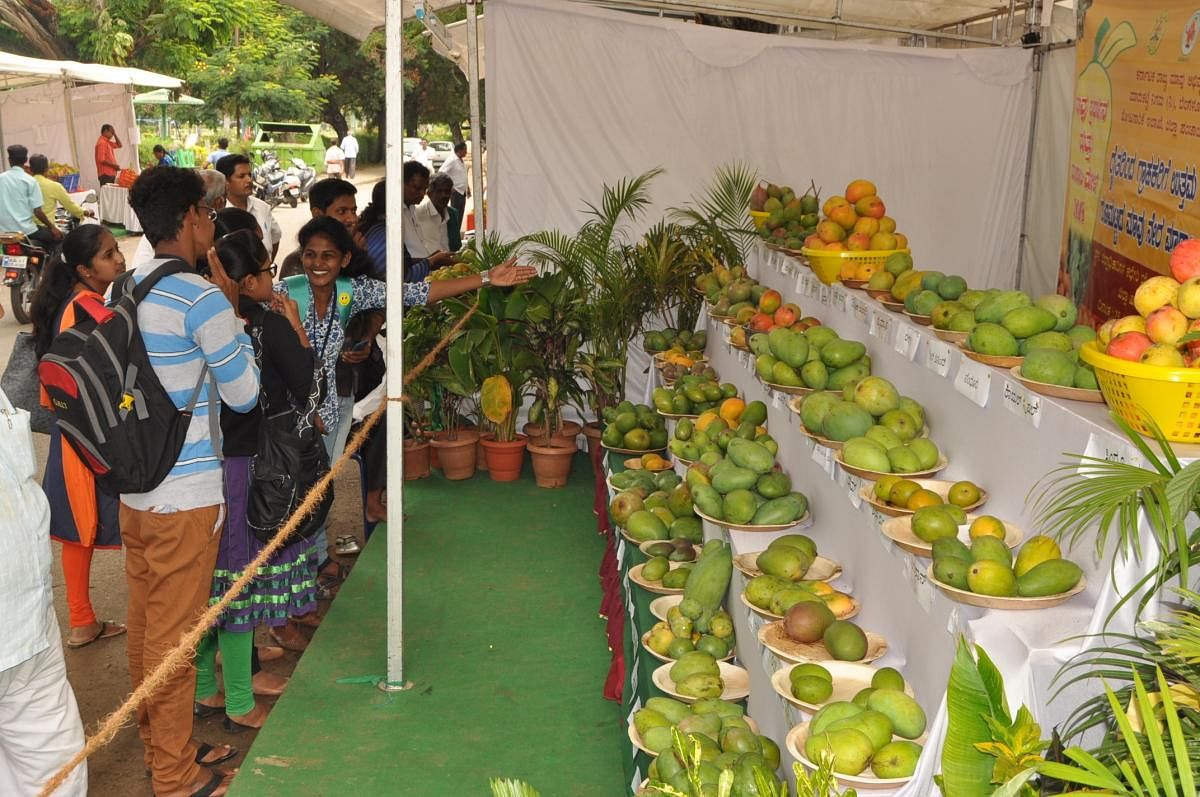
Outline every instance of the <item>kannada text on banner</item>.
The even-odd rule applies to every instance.
[[[1062,252],[1060,258],[1059,291],[1079,303],[1081,323],[1095,323],[1132,312],[1133,293],[1140,282],[1152,274],[1169,274],[1169,253],[1180,240],[1200,235],[1200,214],[1197,210],[1197,171],[1200,160],[1200,12],[1194,0],[1149,4],[1133,0],[1097,0],[1087,12],[1084,33],[1077,46],[1077,80],[1074,100]]]

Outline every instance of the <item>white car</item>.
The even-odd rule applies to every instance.
[[[402,156],[405,161],[411,160],[418,149],[420,145],[421,138],[412,138],[406,137],[402,139]]]
[[[438,141],[429,141],[430,147],[435,151],[431,159],[435,171],[441,167],[445,161],[453,156],[454,143],[450,141],[438,140]]]

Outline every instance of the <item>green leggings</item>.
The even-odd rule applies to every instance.
[[[222,655],[226,713],[230,716],[239,716],[249,713],[255,706],[252,684],[251,662],[253,650],[253,632],[230,632],[218,629],[204,637],[198,646],[195,661],[197,671],[195,695],[197,700],[210,698],[218,692],[215,657],[218,647]]]

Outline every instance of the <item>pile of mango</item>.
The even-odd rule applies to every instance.
[[[888,475],[876,480],[873,490],[875,497],[880,501],[897,508],[915,511],[927,507],[955,506],[961,510],[974,505],[979,501],[981,494],[979,487],[970,481],[964,480],[951,484],[946,501],[936,492],[922,487],[918,482],[895,475]]]
[[[947,275],[939,271],[915,269],[912,257],[907,253],[895,253],[886,260],[882,270],[873,275],[866,286],[872,290],[888,290],[893,299],[905,303],[905,311],[915,315],[932,315],[934,308],[942,307],[942,315],[953,315],[954,309],[963,309],[959,302],[962,297],[970,293],[965,278],[958,275]]]
[[[606,425],[602,433],[601,440],[604,445],[610,448],[622,448],[634,451],[657,451],[666,447],[668,438],[664,419],[651,408],[645,405],[636,405],[626,400],[614,407],[605,408],[602,415]]]
[[[703,353],[706,345],[707,334],[705,330],[692,331],[683,329],[665,328],[661,330],[651,330],[644,333],[643,340],[643,349],[649,353],[658,353],[674,351],[698,355]]]
[[[719,660],[729,654],[734,644],[734,635],[732,619],[722,607],[712,618],[708,633],[702,633],[695,629],[694,622],[698,614],[696,602],[685,602],[669,608],[666,620],[657,623],[649,630],[645,644],[658,655],[677,660],[687,653],[693,651],[702,651]]]
[[[750,350],[756,354],[755,365],[756,375],[764,382],[791,387],[803,387],[815,390],[839,390],[871,373],[871,360],[864,344],[858,341],[841,339],[835,331],[825,326],[813,325],[800,332],[785,328],[777,328],[766,334],[754,334],[749,341]]]
[[[961,526],[968,526],[968,538],[973,541],[983,537],[992,537],[1003,542],[1007,535],[1007,529],[1003,521],[993,515],[980,515],[969,519],[961,507],[950,504],[939,504],[921,507],[915,511],[910,521],[913,534],[922,540],[931,544],[940,539],[957,537]],[[950,546],[951,550],[962,551],[954,546]],[[990,546],[995,543],[985,543],[983,547]]]
[[[749,208],[753,211],[767,212],[768,216],[762,225],[757,228],[758,235],[764,240],[788,249],[797,250],[802,248],[805,238],[815,233],[819,222],[820,198],[814,183],[803,195],[798,196],[790,186],[768,183],[758,185],[751,193]]]
[[[834,660],[857,662],[865,658],[869,650],[869,640],[860,627],[849,620],[838,618],[827,604],[820,600],[810,598],[797,600],[783,615],[782,627],[786,636],[797,642],[808,644],[821,642]],[[747,585],[747,600],[751,599]]]
[[[923,747],[914,741],[926,731],[927,719],[922,707],[904,691],[904,680],[896,670],[885,669],[877,672],[871,686],[861,692],[851,701],[838,701],[822,707],[811,720],[803,754],[811,761],[819,763],[825,755],[832,755],[834,773],[858,776],[869,767],[875,777],[883,779],[912,777]],[[814,668],[807,665],[798,665],[807,669],[805,677],[821,677]]]
[[[987,596],[1036,598],[1061,594],[1074,588],[1082,577],[1082,570],[1074,562],[1062,558],[1060,548],[1054,540],[1043,535],[1034,536],[1025,542],[1015,560],[1002,538],[985,532],[973,537],[969,547],[956,536],[944,536],[933,541],[933,574],[938,581],[960,589]]]
[[[665,697],[651,697],[632,719],[645,747],[657,753],[647,772],[652,787],[645,793],[656,796],[661,794],[652,784],[662,783],[689,797],[714,794],[723,770],[732,771],[734,776],[730,797],[759,797],[755,776],[756,771],[778,789],[786,788],[775,774],[780,764],[780,749],[769,737],[757,735],[750,728],[740,704],[718,699],[704,699],[690,705]],[[673,750],[673,730],[684,736],[685,748],[690,754],[692,742],[700,743],[702,760],[696,773],[704,791],[700,794],[693,791],[684,763]]]
[[[691,543],[703,542],[702,524],[694,512],[690,489],[673,470],[666,470],[654,475],[642,470],[634,470],[612,475],[610,481],[621,490],[610,503],[609,510],[611,519],[626,531],[630,537],[640,543],[656,540],[684,539]],[[631,486],[623,490],[619,485],[627,483]]]
[[[855,606],[849,595],[835,589],[826,582],[804,578],[816,557],[816,549],[811,539],[803,535],[793,534],[777,538],[757,557],[756,566],[764,573],[748,581],[743,593],[746,600],[763,611],[782,617],[795,605],[802,602],[822,604],[830,612],[830,622],[854,612]]]
[[[671,554],[652,556],[643,566],[641,573],[644,580],[651,582],[659,582],[664,588],[673,589],[684,589],[692,569],[690,565],[681,565],[672,569],[669,556],[673,554],[677,556],[688,555],[694,560],[695,553],[691,541],[680,538],[670,541],[656,544],[672,547]]]
[[[1052,294],[1040,297],[1035,301],[1023,291],[980,291],[969,299],[973,305],[971,322],[963,318],[956,326],[969,333],[965,345],[971,350],[983,354],[1006,356],[1026,356],[1036,350],[1049,350],[1067,354],[1072,363],[1077,362],[1076,350],[1085,343],[1096,338],[1096,332],[1088,326],[1075,325],[1076,309],[1068,297]],[[1080,380],[1095,388],[1095,378],[1089,365],[1078,375]],[[1029,376],[1038,381],[1053,381]],[[1072,369],[1072,382],[1076,373]]]
[[[476,274],[477,270],[469,263],[465,262],[459,262],[450,265],[444,266],[434,270],[426,277],[425,281],[429,282],[456,279]]]
[[[793,491],[790,476],[775,468],[776,445],[736,435],[728,439],[724,456],[711,465],[703,461],[694,462],[689,468],[686,479],[691,488],[694,505],[700,512],[714,519],[741,525],[776,525],[794,523],[808,512],[808,498],[802,493]]]
[[[696,280],[695,285],[705,296],[710,305],[710,314],[715,318],[734,318],[738,324],[747,324],[758,311],[758,303],[768,288],[749,277],[743,266],[726,267],[718,264],[712,271],[700,275]]]
[[[678,362],[666,362],[659,371],[663,384],[669,387],[672,386],[685,376],[695,376],[706,380],[717,381],[718,377],[717,372],[711,367],[707,361],[697,360],[688,365]]]
[[[842,392],[816,392],[805,396],[799,406],[801,419],[806,429],[825,438],[843,443],[841,455],[843,461],[852,466],[883,473],[913,473],[927,470],[935,466],[941,455],[936,445],[927,438],[919,436],[925,425],[925,412],[923,406],[911,398],[902,396],[891,382],[879,376],[867,376],[845,387]]]
[[[747,330],[751,333],[760,332],[764,333],[778,327],[790,328],[799,331],[820,323],[818,319],[811,317],[802,317],[802,309],[794,303],[784,303],[782,294],[774,289],[766,289],[757,300],[757,310],[745,325],[733,328],[730,335],[731,342],[740,347],[745,347]]]
[[[668,449],[678,458],[688,462],[703,461],[711,465],[720,460],[727,448],[729,441],[736,436],[754,440],[767,447],[773,456],[777,453],[778,446],[775,440],[768,435],[764,425],[768,413],[764,402],[757,400],[746,402],[739,398],[732,397],[723,400],[717,409],[708,409],[693,421],[687,418],[681,419],[676,423],[672,439],[668,444]]]
[[[731,383],[718,384],[716,380],[690,374],[681,376],[670,388],[664,387],[655,388],[652,394],[652,401],[658,413],[681,415],[697,415],[715,408],[723,401],[737,396],[738,391],[737,386]]]
[[[823,218],[815,228],[814,233],[804,240],[805,248],[832,252],[855,251],[886,251],[908,249],[907,237],[896,230],[896,221],[887,215],[884,201],[878,196],[876,187],[870,180],[858,179],[848,184],[843,195],[830,197],[822,205]],[[861,264],[869,268],[861,268],[851,260],[839,276],[843,279],[869,279],[874,264]]]

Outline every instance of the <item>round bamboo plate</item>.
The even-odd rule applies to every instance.
[[[683,413],[685,414],[666,413],[656,409],[656,413],[662,417],[668,420],[695,419],[699,418],[699,414],[691,414]]]
[[[894,300],[889,298],[887,299],[880,299],[878,300],[885,308],[894,313],[900,314],[904,314],[904,302]]]
[[[913,533],[911,527],[912,515],[890,518],[881,525],[881,533],[903,550],[916,555],[928,558],[932,557],[932,544],[924,541]],[[1024,531],[1018,527],[1002,520],[1005,528],[1004,544],[1011,549],[1017,548],[1024,539]],[[968,514],[968,521],[972,520],[977,516]],[[963,540],[965,544],[969,545],[969,541]],[[963,536],[960,530],[960,541]]]
[[[752,351],[748,344],[740,346],[730,341],[729,343],[731,347],[739,350],[748,352]]]
[[[808,570],[802,575],[802,580],[830,581],[838,577],[843,571],[842,566],[837,562],[818,555]],[[735,556],[733,562],[736,568],[748,578],[754,578],[764,574],[757,568],[756,559],[763,551],[740,554]]]
[[[952,600],[961,603],[987,609],[1022,610],[1031,610],[1048,608],[1060,605],[1081,592],[1086,588],[1086,578],[1081,576],[1079,583],[1069,591],[1054,595],[1039,597],[1019,597],[987,596],[956,588],[934,578],[932,563],[927,570],[927,577]]]
[[[883,514],[893,517],[911,515],[916,511],[895,506],[879,500],[874,493],[874,484],[863,484],[859,490],[859,496],[878,510]],[[948,504],[948,490],[955,483],[944,480],[922,479],[909,479],[916,482],[924,489],[930,490],[937,494]],[[981,506],[988,500],[988,493],[980,488],[980,499],[967,507],[962,507],[964,511],[968,512]]]
[[[725,685],[719,699],[735,702],[746,699],[750,692],[750,683],[749,672],[742,667],[723,661],[719,661],[720,676]],[[653,671],[652,678],[654,685],[664,693],[682,702],[693,703],[700,699],[680,694],[676,689],[674,682],[670,678],[669,672],[674,664],[664,664]]]
[[[800,427],[801,432],[815,443],[834,450],[835,451],[840,451],[843,445],[842,441],[837,441],[830,439],[810,430],[801,422]],[[794,408],[789,402],[789,407],[799,415],[798,404]]]
[[[652,656],[662,662],[667,663],[673,663],[678,660],[657,653],[647,645],[647,640],[649,636],[650,632],[648,631],[641,636],[641,643],[643,648]],[[731,661],[737,652],[731,648],[730,652],[717,661],[721,662]]]
[[[967,348],[965,342],[958,345],[960,350],[969,358],[990,366],[1006,369],[1021,365],[1024,359],[1022,356],[1014,356],[988,355],[979,353]]]
[[[702,512],[697,507],[694,512],[703,519],[714,524],[731,530],[749,532],[776,532],[810,524],[811,520],[811,512],[807,511],[803,516],[792,522],[783,524],[756,525],[742,524],[737,524],[714,518]]]
[[[630,581],[636,584],[643,589],[649,592],[662,595],[682,595],[684,591],[683,588],[674,589],[662,586],[661,582],[653,582],[646,579],[642,576],[642,571],[646,563],[642,563],[630,568],[629,575]],[[679,566],[690,563],[673,562],[669,562],[669,570],[676,570]]]
[[[630,742],[638,749],[648,754],[653,758],[656,754],[644,745],[643,741],[634,724],[632,722],[628,724],[627,734]],[[748,716],[744,716],[745,721],[751,730],[756,734],[760,734],[760,730],[755,720]],[[650,781],[649,780],[643,782],[643,787]]]
[[[895,475],[910,479],[925,478],[936,474],[948,466],[948,458],[944,455],[940,455],[937,463],[933,468],[911,473],[887,473],[850,466],[842,460],[840,449],[834,456],[838,464],[846,471],[862,478],[874,481],[884,476]]]
[[[760,379],[763,385],[775,391],[795,396],[804,396],[814,391],[810,388],[799,386],[788,386],[770,382]]]
[[[638,548],[640,552],[648,557],[652,555],[647,552],[647,548],[652,545],[664,542],[670,542],[665,540],[653,540],[639,544]],[[693,544],[692,546],[697,558],[698,558],[703,546]],[[695,559],[690,562],[680,562],[683,564],[689,564],[694,563]]]
[[[883,300],[893,301],[890,290],[882,290],[866,288],[865,292],[870,296],[878,301],[885,301]]]
[[[643,455],[649,453],[660,453],[666,451],[666,446],[643,450],[638,450],[616,447],[611,447],[601,442],[602,448],[610,452],[614,453],[632,455]]]
[[[708,363],[708,356],[699,350],[691,352],[683,352],[682,355],[696,362],[703,363]],[[668,352],[658,352],[653,355],[656,362],[665,363]]]
[[[852,279],[844,279],[840,281],[845,287],[858,290],[864,290],[866,285],[868,284],[868,280]]]
[[[816,704],[808,703],[797,698],[791,693],[790,671],[797,665],[789,664],[775,671],[771,677],[772,686],[778,694],[791,704],[808,713],[814,713],[829,703],[849,701],[862,690],[870,687],[877,669],[869,665],[835,660],[820,663],[833,676],[832,681],[833,690],[830,697],[824,703]],[[915,696],[911,687],[907,682],[904,691],[911,697]]]
[[[935,327],[933,331],[936,336],[943,341],[950,343],[957,346],[965,342],[970,332],[955,331],[951,330],[939,329]]]
[[[765,619],[771,620],[782,621],[783,616],[774,613],[767,609],[761,608],[751,603],[746,597],[744,591],[739,596],[743,604],[754,613]],[[841,620],[851,619],[857,615],[861,609],[861,605],[857,599],[847,593],[842,593],[849,598],[851,605],[850,610],[841,614],[834,613],[835,618]]]
[[[1104,403],[1103,394],[1098,390],[1062,386],[1054,384],[1041,382],[1027,378],[1020,373],[1021,366],[1013,366],[1010,370],[1011,375],[1019,381],[1026,387],[1040,394],[1055,398],[1088,402],[1093,403]]]
[[[682,600],[682,595],[668,595],[656,599],[651,602],[649,608],[652,614],[659,620],[666,620],[669,609],[679,604]]]
[[[773,653],[783,660],[798,663],[813,661],[820,663],[835,660],[822,642],[802,643],[792,640],[783,632],[782,621],[775,621],[764,625],[760,628],[757,635],[760,642]],[[881,635],[867,631],[868,648],[866,654],[858,663],[870,663],[885,655],[888,647],[886,639]]]
[[[914,322],[922,326],[932,326],[932,317],[929,315],[923,315],[911,313],[906,310],[904,314]]]
[[[618,529],[622,537],[629,543],[636,547],[640,547],[646,541],[633,538],[624,527],[618,525]],[[657,542],[664,541],[666,540],[652,540],[652,542]]]
[[[673,467],[670,460],[666,459],[666,463],[663,467],[653,468],[645,468],[642,464],[639,458],[627,459],[623,464],[627,470],[646,470],[649,472],[656,473],[669,470]]]
[[[893,790],[903,786],[911,781],[913,777],[884,779],[865,774],[870,771],[869,767],[857,776],[834,773],[834,778],[842,785],[860,790]],[[808,735],[809,722],[807,721],[790,729],[785,739],[785,745],[790,754],[809,771],[816,771],[819,767],[806,757],[804,750]]]

